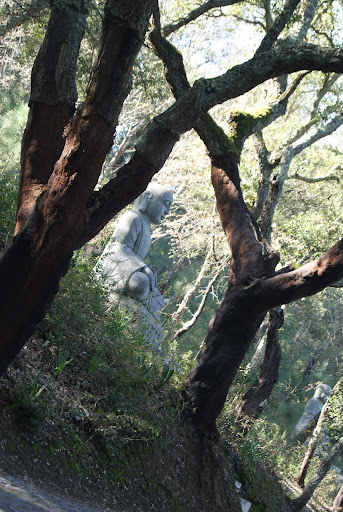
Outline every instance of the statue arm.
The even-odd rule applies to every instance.
[[[136,271],[142,270],[147,266],[141,256],[134,251],[134,248],[141,234],[142,228],[142,222],[139,216],[134,211],[127,211],[120,219],[113,234],[113,238],[120,247],[119,251],[117,253],[117,257],[124,263],[126,268],[125,271],[129,275]]]
[[[113,234],[113,238],[119,243],[128,247],[134,255],[133,249],[140,233],[141,229],[141,220],[138,215],[131,211],[124,214],[120,219],[117,225]]]

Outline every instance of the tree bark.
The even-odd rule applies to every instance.
[[[52,10],[46,36],[33,68],[30,117],[23,141],[22,174],[18,207],[18,224],[15,239],[1,259],[0,272],[0,288],[6,291],[6,300],[1,308],[0,329],[0,375],[4,371],[22,347],[47,309],[57,290],[59,280],[67,269],[74,249],[86,223],[85,214],[86,203],[97,182],[105,156],[110,149],[115,125],[128,90],[129,76],[136,56],[143,42],[152,7],[152,0],[131,1],[120,7],[120,12],[115,11],[116,3],[109,0],[106,4],[102,46],[99,53],[99,59],[91,79],[85,104],[76,113],[64,129],[62,142],[62,130],[69,117],[69,107],[76,100],[74,74],[83,25],[76,10],[76,14],[60,8],[58,3]],[[66,59],[71,61],[69,73],[64,73],[63,58],[67,51]],[[102,110],[97,112],[100,97]],[[46,155],[49,162],[43,161]]]
[[[320,414],[315,428],[312,436],[310,440],[308,448],[302,463],[301,469],[297,478],[296,481],[300,487],[304,487],[305,480],[309,466],[322,435],[323,430],[325,422],[330,406],[332,399],[337,393],[339,391],[343,381],[342,377],[336,384],[333,389],[331,395],[323,407]]]
[[[302,510],[311,498],[316,489],[320,483],[325,477],[332,465],[336,458],[341,454],[343,447],[343,438],[341,438],[335,445],[330,452],[322,461],[317,471],[310,480],[300,496],[292,501],[292,507],[294,512],[298,512]]]
[[[343,484],[335,498],[334,502],[333,503],[333,509],[332,507],[333,512],[338,512],[342,510],[343,506]]]
[[[267,403],[269,397],[278,378],[278,374],[281,358],[281,348],[279,342],[279,330],[283,323],[284,319],[282,308],[275,308],[269,312],[269,324],[267,336],[267,341],[265,349],[264,357],[261,363],[258,376],[255,380],[251,388],[246,392],[237,406],[235,412],[235,421],[240,427],[241,432],[245,435],[253,425],[255,421],[261,414]]]
[[[279,257],[261,237],[257,226],[247,209],[241,193],[237,163],[233,154],[212,158],[212,178],[222,225],[227,237],[232,254],[228,288],[223,301],[211,320],[199,362],[186,380],[186,393],[195,412],[194,419],[199,429],[206,434],[216,431],[215,421],[224,404],[228,390],[253,338],[267,311],[275,307],[315,293],[327,286],[328,281],[335,282],[343,272],[343,239],[339,242],[319,259],[296,270],[278,275],[273,272]]]
[[[186,380],[186,393],[195,410],[195,422],[201,431],[208,433],[216,431],[215,420],[224,404],[228,390],[253,338],[265,315],[265,311],[258,314],[253,312],[249,303],[249,296],[246,292],[252,282],[266,276],[272,276],[279,257],[260,237],[258,228],[247,209],[242,196],[237,163],[233,155],[212,158],[212,181],[216,193],[218,212],[232,252],[229,276],[229,285],[224,299],[210,323],[199,362]]]

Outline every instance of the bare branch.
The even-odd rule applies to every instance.
[[[301,153],[305,149],[319,140],[331,134],[339,128],[343,123],[343,112],[339,113],[325,125],[317,127],[317,129],[311,133],[305,135],[300,139],[298,140],[297,144],[293,144],[294,155]]]
[[[343,438],[340,439],[334,446],[330,452],[322,461],[319,467],[316,472],[312,477],[300,496],[292,501],[292,509],[295,512],[303,510],[305,506],[311,498],[314,492],[319,484],[323,479],[326,475],[330,469],[335,459],[342,453],[343,447]]]
[[[196,311],[188,322],[184,323],[182,327],[175,333],[174,339],[180,337],[186,333],[191,327],[193,327],[202,312],[206,302],[208,296],[212,287],[219,277],[221,273],[225,267],[226,263],[220,266],[219,267],[214,275],[207,285],[202,297],[201,301]]]
[[[265,36],[256,52],[256,55],[268,50],[272,47],[275,42],[289,20],[294,11],[297,7],[300,1],[301,0],[288,0],[283,10],[280,14],[275,20],[273,24],[270,28],[266,36]]]
[[[181,302],[178,306],[176,310],[172,315],[173,322],[176,322],[178,320],[185,309],[189,301],[193,296],[198,289],[205,275],[206,270],[207,271],[210,260],[213,258],[213,244],[211,244],[210,248],[206,256],[200,271],[197,276],[196,280],[184,296],[183,300]]]
[[[296,133],[289,141],[289,143],[293,143],[306,133],[318,120],[318,109],[321,101],[341,75],[336,73],[325,75],[322,87],[317,91],[316,97],[313,104],[310,116],[310,120],[304,125],[299,128]],[[323,117],[332,113],[332,112],[327,109],[323,112]],[[338,111],[337,110],[337,106],[335,106],[334,112]]]
[[[235,20],[243,22],[254,26],[258,26],[262,28],[265,33],[267,30],[267,28],[265,24],[261,21],[257,19],[253,19],[253,20],[243,17],[244,16],[235,15]]]
[[[11,15],[7,20],[6,24],[0,25],[0,37],[3,37],[7,33],[16,28],[22,25],[31,19],[39,17],[49,6],[49,0],[33,0],[26,4],[22,4],[16,3],[19,7],[19,11]]]
[[[164,36],[166,37],[180,28],[186,25],[192,21],[194,21],[202,15],[211,10],[217,8],[233,5],[242,1],[243,0],[209,0],[197,8],[188,13],[188,15],[178,21],[165,26],[162,31]]]
[[[316,260],[303,266],[296,270],[261,281],[251,286],[251,296],[254,301],[256,312],[267,311],[277,306],[295,301],[301,298],[315,294],[339,280],[343,278],[343,239],[342,239]],[[263,297],[263,301],[256,301],[257,296]]]
[[[303,41],[310,27],[315,15],[318,2],[318,0],[301,0],[300,6],[298,14],[298,18],[284,39],[285,42],[293,44],[299,43]]]
[[[290,175],[289,175],[287,179],[296,179],[309,183],[315,183],[325,181],[333,180],[339,182],[340,182],[340,178],[336,175],[332,173],[338,170],[342,170],[342,166],[337,166],[331,171],[324,176],[312,177],[308,177],[300,175],[296,172],[294,174]]]
[[[305,149],[313,144],[319,140],[331,134],[339,128],[343,123],[343,113],[340,113],[334,118],[329,121],[326,125],[317,127],[316,129],[309,133],[306,133],[303,137],[299,139],[297,144],[291,144],[282,150],[271,154],[269,160],[269,164],[273,167],[279,166],[285,152],[286,151],[292,151],[294,155],[298,155]],[[287,175],[285,172],[285,179]]]

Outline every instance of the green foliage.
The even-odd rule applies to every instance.
[[[12,403],[7,409],[9,411],[13,410],[17,420],[22,427],[32,430],[37,430],[42,426],[47,414],[47,407],[44,401],[38,399],[40,393],[45,387],[38,388],[38,381],[42,372],[40,370],[30,385],[23,385],[16,387],[13,391]]]
[[[0,130],[1,142],[0,155],[1,169],[18,169],[20,162],[21,139],[27,118],[28,113],[28,109],[25,103],[22,103],[9,110],[1,115]],[[1,101],[0,108],[2,110],[7,107]]]
[[[0,205],[0,251],[6,247],[11,239],[14,231],[16,214],[17,192],[19,178],[18,174],[11,170],[0,170],[0,196],[1,200]]]
[[[70,453],[75,453],[75,459],[63,453],[65,466],[71,471],[81,474],[89,458],[96,452],[96,463],[101,470],[120,481],[135,468],[138,460],[143,461],[144,455],[151,445],[177,419],[181,401],[176,382],[179,376],[174,361],[165,351],[157,352],[144,343],[144,333],[136,318],[128,310],[108,307],[106,294],[101,284],[92,278],[93,262],[88,260],[82,251],[74,257],[70,271],[61,282],[60,290],[48,315],[40,325],[35,337],[43,347],[39,350],[40,369],[31,382],[26,383],[17,391],[9,408],[20,424],[32,429],[37,425],[48,427],[44,420],[46,416],[54,421],[59,417],[59,442]]]
[[[39,386],[39,381],[41,377],[42,369],[38,371],[31,384],[24,384],[15,388],[13,394],[13,403],[6,409],[15,411],[18,421],[25,427],[35,430],[41,426],[47,414],[47,406],[45,402],[39,399],[40,395],[55,381],[62,371],[73,359],[68,359],[68,354],[59,350],[56,364],[54,365],[51,377],[43,384]]]
[[[19,181],[19,174],[21,143],[21,139],[27,116],[28,111],[27,106],[23,103],[12,106],[8,111],[9,105],[7,104],[8,96],[0,95],[0,112],[2,113],[0,121],[0,136],[1,140],[0,153],[0,195],[1,199],[0,206],[0,251],[6,246],[11,239],[14,231],[17,201],[17,193]]]
[[[328,431],[333,442],[337,442],[342,435],[343,427],[343,386],[341,385],[335,394],[330,400],[330,405],[327,416],[327,425]]]

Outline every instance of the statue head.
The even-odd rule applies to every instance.
[[[146,190],[138,197],[134,203],[133,210],[141,212],[145,214],[153,224],[159,224],[169,212],[173,201],[173,196],[171,192],[168,188],[157,183],[154,182],[149,184]]]
[[[331,387],[325,384],[321,383],[317,385],[314,397],[319,399],[320,400],[325,403],[331,394]]]

